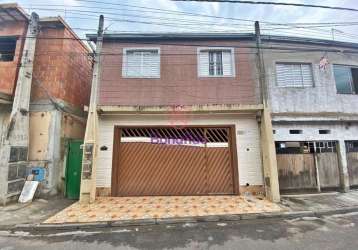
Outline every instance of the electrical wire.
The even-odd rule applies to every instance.
[[[171,1],[180,2],[218,2],[225,3],[223,2],[230,3],[250,4],[257,5],[265,5],[286,6],[304,7],[315,8],[320,8],[334,10],[338,10],[349,11],[358,12],[358,9],[345,7],[334,6],[316,5],[311,4],[291,3],[278,2],[260,1],[252,1],[232,0],[173,0]]]
[[[167,11],[173,12],[169,10],[164,10],[156,12],[152,10],[146,11],[148,10],[141,10],[117,8],[110,8],[95,6],[70,5],[50,4],[31,4],[29,9],[35,9],[40,10],[43,8],[36,8],[32,6],[43,6],[50,7],[48,6],[60,7],[64,7],[64,9],[47,9],[50,10],[58,10],[63,12],[72,11],[84,11],[82,10],[67,10],[66,7],[73,7],[89,9],[94,9],[99,10],[103,9],[108,10],[113,10],[124,11],[146,13],[159,13],[161,14],[169,12]],[[356,25],[358,22],[310,22],[288,23],[281,23],[269,22],[261,21],[262,24],[276,26],[284,26],[307,25],[325,25],[329,26],[336,25]],[[247,19],[242,19],[222,17],[215,16],[209,15],[203,15],[210,18],[217,18],[238,20],[242,22],[244,21],[250,22],[255,22],[255,20]],[[200,16],[200,13],[190,13],[189,17],[196,17]],[[232,23],[220,23],[223,24],[233,24],[244,25],[248,26],[252,24]],[[130,5],[131,7],[140,8],[147,8],[147,7],[138,6]],[[107,14],[118,15],[118,12],[112,13]],[[98,2],[99,3],[108,4],[113,4],[109,3]],[[175,13],[171,13],[168,15],[176,15]],[[98,1],[87,1],[90,2],[96,2]],[[123,4],[115,4],[118,5],[125,5]],[[99,13],[98,11],[94,13]],[[188,21],[193,21],[192,19]],[[105,12],[100,12],[103,13]]]
[[[188,23],[184,23],[184,20],[179,25],[176,23],[162,23],[146,22],[141,24],[154,25],[162,25],[170,27],[177,27],[187,29],[191,29],[184,26],[192,25],[197,26],[210,25],[210,23],[199,21],[191,20],[185,20]],[[351,22],[339,22],[335,23],[332,22],[328,23],[323,23],[318,27],[323,27],[331,25],[342,26],[350,26],[357,25],[357,23]],[[272,24],[267,27],[262,27],[262,31],[280,30],[280,28],[276,27]],[[288,23],[286,24],[274,24],[277,26],[283,26],[301,24],[308,24],[306,25],[319,24],[317,23]],[[122,20],[112,20],[119,22],[137,22],[134,20],[130,20],[124,19],[126,20],[120,19]],[[81,10],[68,10],[68,12],[79,12],[77,11],[91,13],[93,12]],[[340,37],[344,37],[347,39],[352,39],[352,37],[344,34],[339,34]],[[224,29],[236,29],[232,26],[226,26],[221,27]],[[330,37],[332,34],[318,34],[321,36]],[[95,30],[95,29],[73,28],[80,30]],[[151,16],[143,16],[137,15],[138,18],[146,18]],[[245,27],[249,24],[236,24]],[[108,14],[115,15],[116,13],[111,12],[107,12]],[[147,8],[145,7],[130,5],[132,7],[136,7]],[[301,35],[303,36],[307,36],[308,31]],[[298,27],[296,28],[309,29],[302,26]],[[181,21],[180,19],[168,19],[173,21],[174,20]],[[291,29],[290,27],[286,27],[281,29]],[[310,34],[314,33],[316,36],[318,32],[311,32]],[[77,17],[68,17],[71,18],[79,18]],[[161,18],[159,19],[165,20],[165,18]],[[331,32],[329,31],[321,31],[324,32]],[[81,7],[88,8],[85,6],[83,6]],[[35,6],[41,6],[40,4]],[[75,6],[80,8],[81,6]],[[51,5],[54,6],[59,6],[57,5]],[[154,18],[159,18],[157,17],[151,17]],[[65,6],[64,4],[60,6]],[[97,8],[96,6],[92,8]],[[168,12],[172,14],[171,11]],[[296,26],[291,26],[292,28]],[[252,29],[248,30],[251,31]],[[51,9],[46,9],[49,10]],[[254,20],[249,20],[252,21]],[[263,22],[266,23],[268,22]],[[221,25],[216,25],[219,26]],[[122,32],[124,31],[119,31]]]

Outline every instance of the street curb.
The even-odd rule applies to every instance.
[[[240,214],[216,215],[189,217],[160,218],[154,219],[123,220],[117,221],[96,222],[90,223],[74,223],[52,224],[48,223],[32,224],[20,224],[13,227],[11,229],[7,228],[7,230],[39,231],[54,230],[74,230],[79,229],[102,228],[129,227],[127,226],[144,226],[153,225],[174,224],[195,223],[206,222],[233,221],[239,221],[265,219],[291,219],[303,217],[320,217],[338,214],[345,214],[353,212],[358,212],[358,207],[348,207],[336,209],[315,211],[306,211],[284,212],[262,213]],[[1,226],[0,230],[2,230]]]
[[[354,212],[358,212],[358,207],[349,207],[345,208],[341,208],[333,210],[325,210],[317,211],[315,212],[315,216],[319,217],[331,215],[338,214],[345,214]]]

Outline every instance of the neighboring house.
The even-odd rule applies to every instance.
[[[260,117],[263,109],[257,75],[257,52],[252,34],[191,34],[105,34],[100,62],[99,102],[97,109],[99,115],[97,169],[91,178],[95,178],[96,182],[97,195],[104,196],[186,195],[201,195],[257,193],[265,193],[262,151],[260,127]],[[96,41],[98,35],[87,35],[91,40]],[[83,196],[88,194],[83,190]]]
[[[281,37],[263,37],[263,45],[268,46],[286,48],[286,50],[265,50],[264,57],[268,79],[269,96],[277,155],[280,186],[281,191],[324,190],[337,189],[346,191],[351,187],[358,185],[358,54],[358,44],[313,39]]]
[[[1,6],[5,9],[0,11],[1,15],[0,21],[1,25],[0,35],[0,133],[2,133],[3,127],[3,121],[7,119],[7,117],[11,111],[11,105],[17,79],[18,66],[21,59],[21,54],[24,41],[25,40],[17,38],[22,37],[26,35],[28,16],[22,9],[10,4]],[[6,9],[7,13],[3,14]]]
[[[33,167],[38,167],[40,171],[44,170],[44,180],[41,186],[41,193],[46,194],[56,194],[59,190],[63,191],[64,187],[66,159],[66,144],[71,139],[83,139],[86,122],[86,118],[83,107],[89,103],[90,83],[92,72],[92,62],[89,49],[76,35],[61,17],[39,18],[39,30],[36,41],[33,71],[28,73],[32,75],[30,110],[28,161],[7,165],[3,161],[7,156],[2,155],[2,161],[0,179],[0,202],[5,203],[9,198],[17,196],[22,188],[25,176],[30,173]],[[9,123],[9,117],[12,107],[12,101],[16,87],[24,43],[29,20],[29,16],[19,7],[15,4],[3,4],[0,10],[0,93],[0,102],[1,142],[4,143]]]

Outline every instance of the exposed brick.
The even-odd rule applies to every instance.
[[[10,62],[0,62],[0,92],[7,94],[12,95],[16,84],[17,66],[21,59],[21,50],[23,43],[23,39],[19,39],[17,40],[14,60]],[[23,36],[26,31],[27,25],[25,22],[7,22],[5,23],[1,23],[0,36]]]
[[[34,67],[34,77],[39,80],[48,93],[35,84],[33,84],[32,91],[32,101],[48,99],[48,94],[53,98],[60,99],[80,108],[89,103],[90,89],[92,73],[92,67],[91,62],[87,56],[87,50],[73,35],[66,27],[59,27],[55,28],[42,28],[36,47],[36,53]],[[47,37],[65,38],[63,39],[42,39]]]

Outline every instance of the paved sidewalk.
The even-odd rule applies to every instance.
[[[282,196],[282,201],[278,204],[273,204],[262,197],[246,196],[214,196],[174,197],[115,197],[99,198],[95,204],[87,205],[63,199],[52,200],[48,201],[42,200],[37,200],[27,205],[15,204],[0,208],[0,228],[9,228],[16,225],[17,230],[55,230],[59,229],[65,230],[95,227],[111,227],[135,225],[143,225],[208,221],[222,221],[277,218],[321,217],[327,215],[358,212],[358,190],[347,193],[329,193]]]
[[[350,192],[346,193],[333,192],[329,193],[314,194],[292,195],[283,195],[281,198],[281,202],[282,206],[286,207],[290,211],[312,211],[317,212],[315,211],[332,210],[341,210],[339,209],[358,207],[358,190],[351,190]]]
[[[75,201],[65,199],[57,196],[47,200],[43,199],[36,199],[30,203],[11,203],[6,206],[0,206],[0,228],[11,227],[20,224],[29,224],[40,223],[58,212],[71,205]]]

